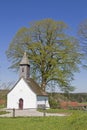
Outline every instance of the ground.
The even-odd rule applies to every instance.
[[[66,116],[66,114],[62,114],[58,113],[60,114],[56,113],[45,113],[45,111],[41,112],[37,111],[34,109],[20,110],[14,110],[16,111],[12,110],[4,109],[5,110],[8,112],[9,112],[9,113],[2,115],[0,115],[0,117],[14,117],[12,116],[18,117],[22,117],[35,116],[33,117],[38,116],[45,116],[43,115],[48,116]]]

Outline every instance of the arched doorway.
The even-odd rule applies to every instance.
[[[19,109],[21,109],[22,111],[23,107],[23,99],[21,97],[19,100]]]

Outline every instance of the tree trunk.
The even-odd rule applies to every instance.
[[[41,87],[44,92],[46,87],[46,82],[42,82]]]

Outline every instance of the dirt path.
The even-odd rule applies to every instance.
[[[35,110],[31,109],[26,109],[28,110],[15,110],[15,112],[12,111],[14,110],[6,110],[8,113],[9,111],[9,113],[2,115],[0,115],[0,117],[14,117],[12,116],[19,117],[27,117],[34,116],[32,117],[37,116],[45,116],[43,115],[48,116],[66,116],[66,114],[61,114],[53,113],[49,113],[39,112]]]

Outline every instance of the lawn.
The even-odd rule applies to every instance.
[[[69,111],[55,110],[57,114],[58,111],[59,112],[61,113],[66,112],[70,114],[70,116],[62,117],[27,117],[23,118],[25,117],[19,118],[21,117],[13,118],[0,118],[0,130],[87,130],[87,112],[85,111],[76,111],[78,110],[71,111],[73,110]],[[54,113],[54,110],[53,111]]]

